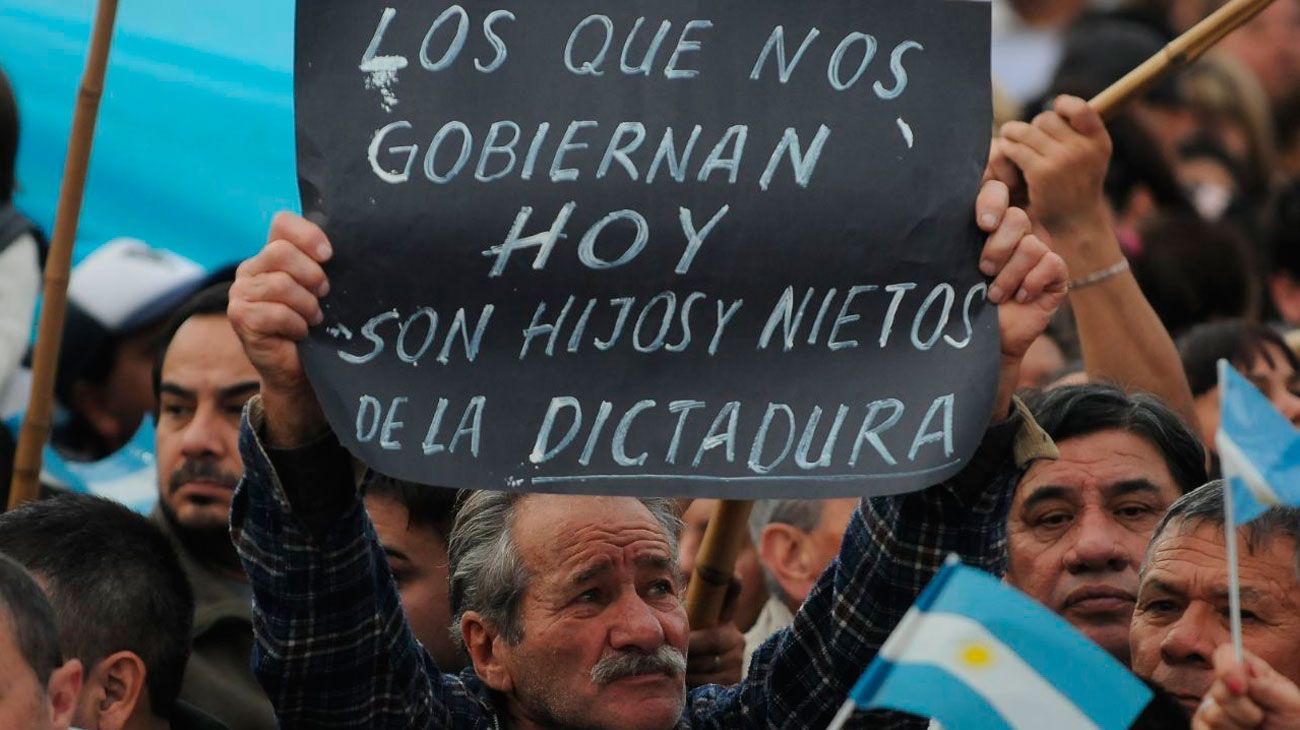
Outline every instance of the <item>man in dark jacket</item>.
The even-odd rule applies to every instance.
[[[153,389],[157,398],[156,437],[158,504],[151,517],[172,541],[194,592],[196,606],[192,638],[192,656],[186,670],[180,696],[239,730],[273,730],[276,726],[270,705],[251,673],[252,626],[251,591],[228,535],[230,499],[243,467],[236,446],[239,416],[245,402],[259,390],[259,377],[241,349],[225,315],[228,285],[215,285],[190,298],[173,317],[163,333],[153,374]]]

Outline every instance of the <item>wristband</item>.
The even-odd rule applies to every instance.
[[[1068,289],[1071,291],[1088,287],[1103,282],[1129,270],[1130,264],[1128,258],[1123,258],[1118,262],[1105,268],[1068,282]]]

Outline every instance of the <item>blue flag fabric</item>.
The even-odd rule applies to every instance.
[[[1223,476],[1227,480],[1233,503],[1235,524],[1245,524],[1275,505],[1300,505],[1300,432],[1274,408],[1267,398],[1225,361],[1221,360],[1219,366],[1221,408],[1220,423],[1216,438]]]
[[[1113,658],[1048,609],[981,571],[950,563],[931,581],[850,693],[850,699],[860,707],[886,707],[936,719],[948,730],[983,730],[1051,727],[1055,730],[1118,730],[1129,727],[1151,698],[1150,690]]]
[[[148,515],[158,501],[157,464],[154,451],[155,435],[153,420],[146,416],[133,437],[117,451],[97,461],[85,461],[65,460],[57,450],[47,443],[43,450],[41,480],[42,484],[52,484],[72,492],[88,493],[114,500],[141,514]],[[17,413],[0,424],[0,428],[8,428],[16,439],[20,431],[23,414]]]

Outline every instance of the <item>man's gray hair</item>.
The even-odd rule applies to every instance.
[[[524,636],[519,614],[530,575],[514,540],[513,527],[517,509],[530,493],[480,490],[468,492],[460,506],[448,542],[451,622],[450,631],[453,639],[462,650],[466,649],[460,621],[466,612],[475,611],[510,645],[518,644]],[[669,545],[674,563],[677,559],[678,539],[682,525],[673,499],[641,498],[641,502],[660,526]]]
[[[805,533],[811,533],[822,522],[823,500],[795,499],[766,499],[755,501],[751,510],[748,525],[751,538],[757,553],[764,528],[770,524],[788,524]],[[759,563],[762,569],[765,583],[769,593],[788,603],[790,598],[781,587],[773,574],[762,560],[760,555]]]
[[[1143,566],[1144,571],[1153,550],[1161,536],[1172,523],[1178,522],[1176,528],[1185,533],[1205,524],[1222,528],[1227,523],[1224,502],[1225,481],[1214,480],[1184,495],[1174,502],[1159,522],[1149,542]],[[1283,536],[1291,538],[1296,544],[1295,568],[1300,581],[1300,508],[1276,506],[1270,508],[1244,526],[1243,533],[1249,550],[1254,551],[1276,537]]]

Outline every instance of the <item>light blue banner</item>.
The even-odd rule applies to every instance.
[[[74,260],[115,236],[132,236],[192,258],[210,269],[239,260],[258,250],[275,211],[298,208],[295,167],[292,80],[294,7],[292,0],[121,0]],[[49,231],[52,226],[77,87],[83,69],[95,4],[89,0],[0,0],[0,63],[11,78],[21,110],[22,130],[19,159],[17,205]]]

